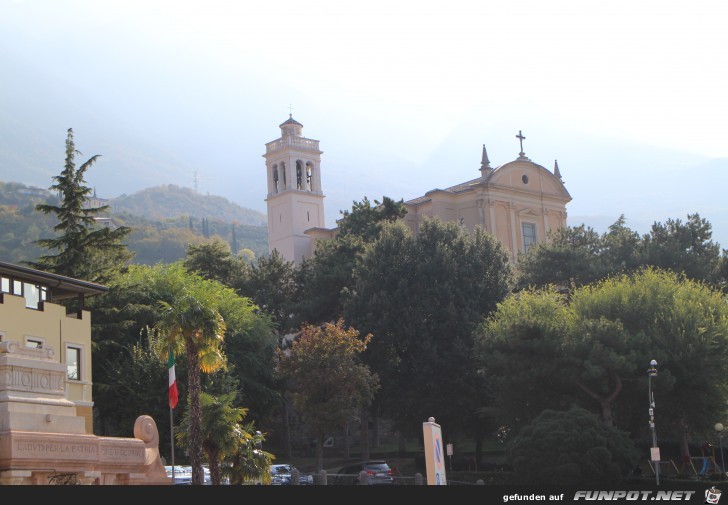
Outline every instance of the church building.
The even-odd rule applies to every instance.
[[[520,151],[516,159],[499,166],[492,167],[484,144],[478,177],[445,189],[434,189],[419,197],[404,201],[407,212],[404,221],[415,234],[425,218],[436,218],[448,222],[453,221],[470,230],[480,227],[494,235],[510,251],[510,260],[515,263],[519,254],[527,251],[529,247],[547,239],[549,232],[567,225],[566,204],[572,200],[564,185],[557,161],[552,172],[529,159],[522,148],[525,137],[520,131],[515,137],[519,140]],[[298,264],[305,258],[312,257],[316,241],[335,237],[336,228],[325,229],[319,141],[302,137],[302,125],[291,117],[280,125],[282,137],[266,144],[266,162],[268,186],[267,206],[268,216],[269,251],[277,249],[284,258]]]

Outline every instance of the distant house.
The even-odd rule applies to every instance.
[[[94,188],[94,193],[92,197],[88,197],[84,200],[83,204],[83,208],[88,209],[98,208],[108,206],[111,202],[107,199],[100,198],[96,196],[96,191]]]
[[[27,196],[31,196],[46,197],[49,195],[49,191],[43,188],[28,186],[30,187],[18,189],[18,193]]]
[[[109,228],[113,230],[117,228],[118,227],[115,223],[113,219],[109,217],[95,217],[94,220],[97,225],[103,227]]]

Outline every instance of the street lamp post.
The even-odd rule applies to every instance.
[[[654,417],[655,404],[652,389],[652,378],[657,376],[657,362],[653,359],[650,363],[650,367],[647,371],[648,375],[649,415],[649,423],[652,435],[652,439],[651,462],[652,460],[656,481],[656,485],[659,485],[660,461],[659,448],[657,445],[656,431]]]
[[[723,452],[722,445],[722,439],[724,427],[722,423],[719,422],[714,425],[714,430],[718,433],[719,439],[719,445],[721,457],[721,462],[722,474],[721,478],[725,478],[725,469]]]

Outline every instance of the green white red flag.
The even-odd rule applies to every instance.
[[[178,391],[176,378],[175,371],[175,361],[174,354],[172,350],[170,350],[168,360],[169,386],[169,390],[168,399],[170,408],[174,409],[178,402]]]

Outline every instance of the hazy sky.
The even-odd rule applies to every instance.
[[[245,206],[265,211],[264,144],[279,137],[278,125],[291,114],[304,125],[303,135],[321,140],[323,185],[327,198],[327,225],[367,189],[369,199],[385,195],[408,200],[436,187],[444,188],[476,177],[483,143],[495,167],[518,157],[516,134],[523,129],[526,155],[551,170],[556,158],[574,202],[568,207],[571,216],[611,212],[612,222],[621,212],[613,200],[595,198],[589,191],[607,193],[606,166],[628,175],[638,170],[623,160],[644,164],[652,155],[634,153],[640,148],[673,154],[674,167],[728,157],[728,28],[728,5],[723,1],[583,0],[441,1],[419,0],[204,1],[128,0],[0,0],[0,57],[15,66],[0,81],[0,101],[12,100],[4,86],[25,72],[41,75],[59,96],[73,96],[74,114],[49,117],[29,104],[28,120],[53,124],[61,149],[66,128],[73,125],[79,144],[107,129],[135,128],[145,140],[207,167],[198,173],[199,190],[226,196]],[[235,188],[223,174],[232,169],[240,170],[242,188]],[[643,216],[654,221],[685,217],[682,208],[678,214]],[[605,141],[625,148],[618,153],[598,151]],[[246,194],[251,185],[260,187],[258,200]],[[180,185],[192,186],[192,174],[186,172]],[[24,85],[28,99],[38,83]]]

